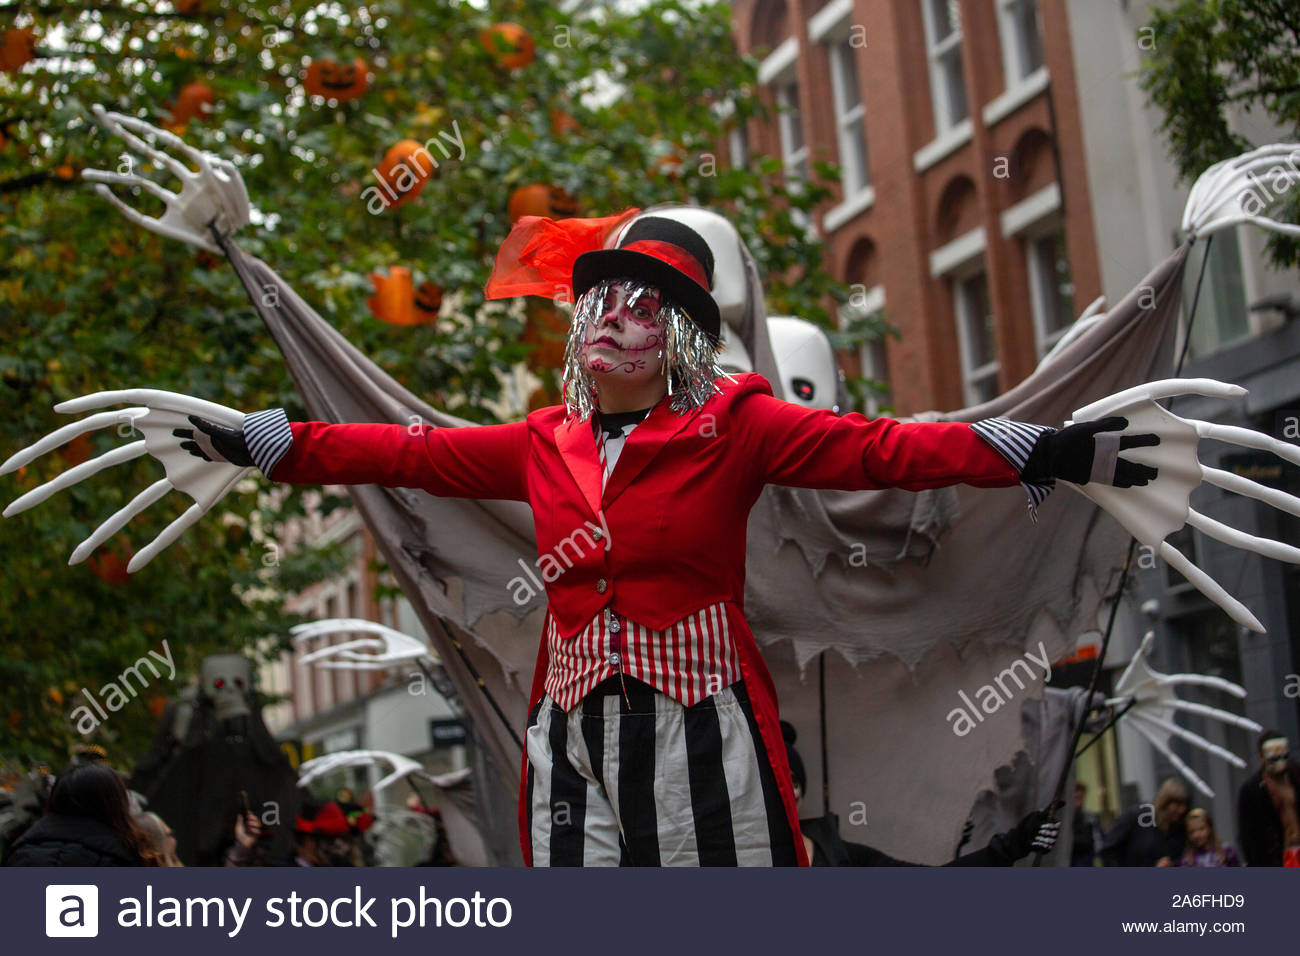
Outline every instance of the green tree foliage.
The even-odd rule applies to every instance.
[[[141,172],[176,190],[165,170],[126,164],[121,144],[90,117],[94,103],[168,127],[192,144],[237,164],[257,213],[237,241],[264,259],[350,339],[413,391],[470,420],[490,421],[502,373],[533,351],[522,303],[484,303],[482,289],[510,221],[506,208],[513,191],[531,184],[553,185],[576,200],[578,215],[607,215],[627,207],[686,200],[728,208],[768,277],[770,307],[829,325],[827,295],[845,296],[822,270],[822,247],[792,217],[828,197],[822,178],[787,191],[772,157],[729,169],[717,154],[731,123],[764,114],[756,97],[755,62],[735,52],[727,6],[661,2],[632,15],[605,11],[578,21],[543,3],[370,2],[112,0],[103,3],[0,3],[0,42],[22,42],[12,31],[31,30],[35,57],[0,74],[0,458],[67,421],[50,410],[57,401],[103,389],[144,385],[187,393],[247,410],[283,404],[293,418],[304,414],[277,350],[223,261],[130,224],[78,176],[83,168]],[[77,688],[96,689],[167,637],[190,672],[204,653],[247,646],[288,626],[279,598],[337,566],[338,554],[280,555],[276,564],[248,528],[302,510],[297,491],[271,505],[251,494],[228,497],[228,515],[209,515],[142,572],[113,584],[113,568],[65,567],[66,556],[101,521],[157,477],[157,464],[146,458],[95,476],[19,517],[0,522],[0,635],[0,752],[58,761],[78,738],[66,720]],[[372,276],[397,265],[446,291],[441,320],[400,328],[376,320],[367,308]],[[377,168],[392,145],[407,139],[425,143],[438,168],[416,200],[376,211]],[[326,99],[304,89],[307,64],[332,59],[347,66],[360,57],[370,79],[363,94]],[[146,746],[151,718],[138,700],[96,732],[126,760]],[[68,466],[53,453],[0,482],[6,502]],[[176,494],[126,529],[139,548],[187,505]],[[536,52],[485,43],[480,33],[498,21],[521,25]],[[118,195],[148,215],[163,211],[158,199],[119,188]],[[127,440],[109,432],[68,455],[100,453]],[[198,91],[211,99],[211,113],[183,116]]]
[[[1232,128],[1231,117],[1235,111],[1261,111],[1293,143],[1300,134],[1300,6],[1287,0],[1184,0],[1153,11],[1150,23],[1139,33],[1139,47],[1146,51],[1138,79],[1149,100],[1165,115],[1160,128],[1183,181],[1190,182],[1214,163],[1260,146]],[[1258,194],[1272,218],[1293,222],[1300,220],[1300,199],[1294,191],[1267,189]],[[1271,262],[1280,269],[1300,264],[1300,240],[1273,232],[1268,245]]]

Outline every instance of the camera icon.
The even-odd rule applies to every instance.
[[[96,885],[53,884],[46,887],[46,937],[96,937],[98,933],[98,889]]]

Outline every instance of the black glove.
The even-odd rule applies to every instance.
[[[1056,431],[1043,433],[1036,441],[1020,475],[1022,481],[1031,484],[1042,484],[1057,478],[1081,485],[1093,481],[1124,488],[1145,485],[1157,476],[1158,469],[1118,457],[1118,452],[1129,448],[1159,445],[1159,437],[1154,434],[1126,435],[1121,436],[1108,434],[1128,428],[1128,420],[1122,417],[1110,417],[1098,421],[1077,423]],[[1100,468],[1100,474],[1094,474],[1094,465]]]
[[[1012,862],[1022,858],[1032,852],[1043,853],[1050,852],[1057,840],[1061,826],[1060,822],[1052,818],[1046,810],[1035,810],[1026,815],[1013,830],[998,835],[995,840],[1001,839],[1000,849],[1010,857]]]
[[[191,414],[188,418],[198,431],[197,435],[193,429],[175,428],[172,433],[176,437],[190,440],[181,442],[181,447],[197,457],[210,461],[216,461],[244,467],[255,465],[241,429],[229,428]]]

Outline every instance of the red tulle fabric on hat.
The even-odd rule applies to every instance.
[[[574,218],[559,220],[534,216],[521,216],[498,251],[493,271],[485,287],[486,298],[493,299],[524,295],[534,295],[572,300],[572,272],[574,260],[583,253],[604,248],[608,237],[639,212],[640,208],[632,208],[615,215],[597,218]]]

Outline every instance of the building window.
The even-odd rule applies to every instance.
[[[922,0],[936,134],[942,134],[969,116],[963,73],[959,6],[956,0]]]
[[[808,177],[808,148],[803,135],[798,83],[792,79],[781,83],[776,89],[776,99],[780,108],[779,127],[782,150],[783,165],[788,179],[806,181]]]
[[[881,338],[861,344],[858,354],[862,378],[867,380],[871,385],[862,396],[864,413],[870,417],[877,417],[893,403],[892,384],[889,370],[885,340]],[[862,297],[853,296],[839,311],[839,324],[842,332],[849,332],[851,325],[881,316],[884,310],[885,290],[883,285],[877,285],[867,290]]]
[[[1046,355],[1063,336],[1075,319],[1074,291],[1062,226],[1036,237],[1025,237],[1024,246],[1039,358]]]
[[[987,276],[983,270],[965,277],[953,279],[954,308],[958,329],[965,399],[972,406],[991,400],[998,394],[998,366],[993,316],[990,308]]]
[[[728,134],[729,151],[732,168],[740,168],[746,166],[749,160],[749,145],[746,124],[738,119]]]
[[[1036,0],[998,0],[1000,31],[1002,45],[1006,87],[1010,89],[1024,80],[1033,72],[1044,65],[1041,33]]]
[[[840,160],[843,195],[846,200],[870,185],[865,128],[865,109],[860,97],[854,47],[849,36],[830,45],[830,61]]]
[[[1250,327],[1238,232],[1236,228],[1218,231],[1208,246],[1209,259],[1191,331],[1189,358],[1194,359],[1205,357],[1250,336]],[[1184,278],[1183,300],[1185,309],[1190,312],[1200,268],[1187,268]]]

